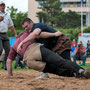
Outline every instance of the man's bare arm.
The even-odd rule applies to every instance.
[[[17,52],[21,51],[22,45],[27,42],[31,40],[31,41],[36,39],[40,34],[41,31],[38,27],[37,29],[30,33],[31,34],[27,37],[18,45]]]
[[[41,32],[41,33],[38,38],[46,38],[53,37],[57,37],[63,34],[61,33],[63,32],[58,31],[54,33],[46,32]]]
[[[12,60],[11,59],[7,59],[7,66],[8,76],[13,76],[12,69]]]
[[[11,26],[10,28],[13,33],[17,39],[17,34],[14,26]]]

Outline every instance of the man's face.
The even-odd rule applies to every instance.
[[[31,20],[30,24],[29,22],[25,22],[22,26],[27,32],[31,32],[33,26],[33,22]]]
[[[81,48],[82,47],[81,43],[79,46],[78,44],[78,48]]]
[[[3,4],[0,5],[0,10],[1,12],[5,12],[5,5]]]

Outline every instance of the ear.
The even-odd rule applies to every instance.
[[[29,22],[33,24],[33,21],[31,21]]]

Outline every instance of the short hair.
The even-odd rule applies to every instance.
[[[5,3],[2,1],[1,0],[0,5],[4,5],[5,7]]]
[[[22,25],[26,22],[30,23],[30,21],[33,21],[29,18],[24,18],[21,23]]]

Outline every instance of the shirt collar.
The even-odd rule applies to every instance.
[[[0,11],[0,13],[7,15],[6,14],[8,13],[4,12],[4,13]]]
[[[35,24],[33,24],[32,31],[34,30],[35,26]]]

